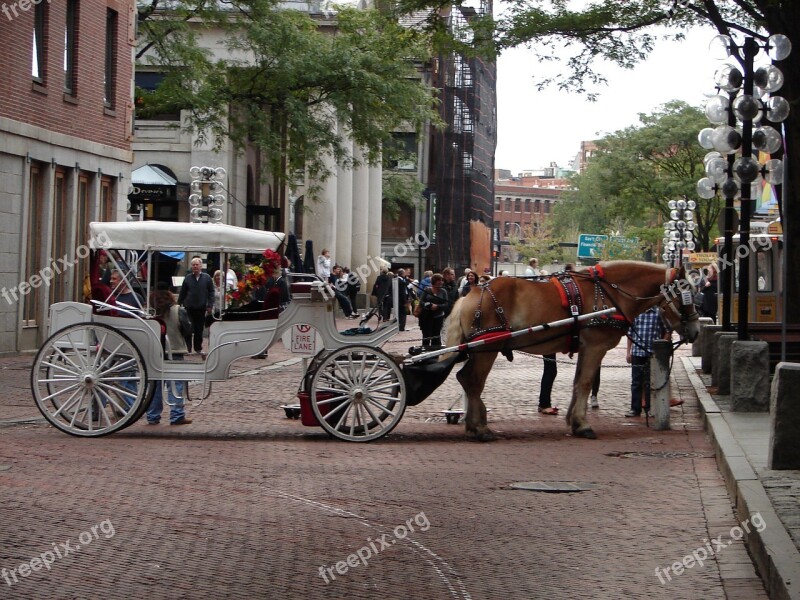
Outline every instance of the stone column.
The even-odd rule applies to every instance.
[[[722,325],[707,325],[701,329],[702,344],[701,367],[702,372],[706,374],[712,373],[712,369],[714,360],[714,356],[716,352],[716,339],[715,334],[722,331]]]
[[[714,361],[712,375],[712,384],[717,386],[719,395],[726,395],[730,394],[731,379],[731,347],[733,342],[737,340],[737,333],[725,332],[715,334],[717,341],[717,352]],[[716,380],[713,376],[716,375]]]
[[[337,224],[336,247],[331,249],[332,255],[335,262],[343,266],[352,267],[352,245],[353,225],[352,221],[353,207],[353,169],[339,166],[337,177],[337,199],[336,210],[337,216],[336,220]],[[346,131],[341,125],[338,132],[344,139],[350,141]],[[352,152],[352,143],[348,141],[348,146]]]
[[[703,342],[705,335],[705,327],[714,323],[712,318],[706,317],[700,317],[699,320],[700,333],[696,340],[692,344],[692,357],[702,357],[703,353]]]
[[[769,351],[768,343],[763,341],[743,341],[737,340],[732,343],[730,361],[731,365],[730,382],[730,391],[733,411],[742,412],[763,412],[769,409],[770,396]]]
[[[796,401],[797,391],[800,387],[800,364],[782,362],[777,365],[772,382],[770,404],[771,424],[767,467],[771,469],[779,470],[788,469],[792,470],[800,469],[800,446],[797,442],[800,437],[800,407]]]
[[[380,264],[375,258],[381,256],[382,222],[382,167],[379,165],[369,167],[369,186],[368,241],[367,249],[369,257],[372,257],[371,264]],[[368,284],[370,289],[379,273],[376,269],[371,274]]]
[[[365,164],[354,169],[352,181],[351,250],[351,261],[350,268],[361,276],[361,290],[358,297],[359,308],[367,307],[369,303],[363,299],[369,297],[369,291],[367,287],[367,280],[369,272],[368,261],[369,205],[369,169]],[[354,147],[354,158],[359,161],[365,159],[359,147]]]
[[[331,251],[331,257],[335,260],[334,253],[336,249],[337,235],[337,167],[332,157],[328,155],[326,159],[326,167],[331,170],[331,175],[324,181],[319,183],[319,188],[317,198],[311,199],[307,195],[304,203],[306,210],[303,221],[303,234],[304,240],[312,240],[316,263],[316,258],[325,248]]]

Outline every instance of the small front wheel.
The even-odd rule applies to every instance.
[[[397,363],[381,350],[366,346],[347,346],[326,355],[312,375],[309,386],[311,406],[320,425],[330,434],[340,439],[361,442],[375,440],[389,433],[401,419],[406,405],[406,390],[402,371]]]
[[[140,417],[152,396],[152,389],[148,389],[146,371],[141,354],[128,336],[107,325],[80,323],[58,331],[45,342],[35,357],[31,377],[31,387],[37,406],[45,418],[55,427],[69,434],[84,437],[97,437],[109,434],[124,428]]]

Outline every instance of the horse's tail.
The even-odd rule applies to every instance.
[[[446,331],[445,344],[447,347],[458,345],[467,339],[466,332],[463,331],[461,324],[461,313],[465,304],[463,296],[456,301],[445,324]],[[443,359],[448,355],[443,355],[441,359]]]

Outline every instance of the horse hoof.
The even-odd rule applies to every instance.
[[[575,431],[574,435],[579,437],[583,437],[587,439],[597,439],[597,435],[591,428],[587,428],[587,429]]]

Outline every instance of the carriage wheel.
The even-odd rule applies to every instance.
[[[43,344],[34,361],[31,376],[31,385],[36,404],[43,415],[52,425],[68,434],[85,437],[99,437],[119,430],[138,420],[152,397],[153,385],[148,386],[144,362],[140,353],[126,335],[108,326],[97,324],[77,324],[58,331]]]
[[[348,346],[332,352],[325,357],[314,372],[309,385],[311,405],[318,422],[328,433],[343,440],[363,442],[377,439],[387,434],[397,425],[405,409],[405,383],[400,366],[381,350],[365,346]]]

